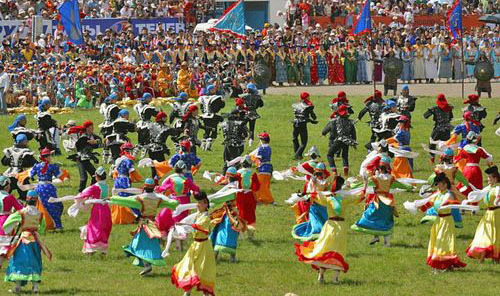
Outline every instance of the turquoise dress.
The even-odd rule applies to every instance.
[[[296,239],[303,241],[307,241],[314,240],[318,238],[325,223],[328,219],[328,215],[326,207],[313,201],[309,208],[309,212],[308,217],[309,221],[298,224],[293,227],[292,232],[292,236]]]

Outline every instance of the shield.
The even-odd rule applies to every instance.
[[[489,81],[494,75],[494,69],[492,64],[488,61],[479,61],[476,65],[474,70],[474,74],[475,78],[479,81]]]
[[[390,77],[398,77],[401,75],[403,68],[403,64],[402,60],[394,57],[389,57],[384,60],[383,64],[383,68],[384,74]]]

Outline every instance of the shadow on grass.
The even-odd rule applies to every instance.
[[[335,285],[339,285],[339,286],[343,285],[348,286],[360,286],[364,284],[365,282],[361,280],[349,279],[350,278],[343,279],[341,278],[339,282],[339,283],[328,282],[325,284]]]
[[[460,234],[456,236],[457,239],[470,240],[472,240],[474,238],[473,234]]]
[[[39,293],[39,295],[70,295],[83,294],[98,293],[98,291],[94,290],[83,289],[75,288],[71,288],[69,289],[51,289],[47,290],[41,289]],[[30,293],[25,293],[28,294],[32,294]]]
[[[394,243],[390,245],[393,247],[409,249],[424,249],[425,247],[421,244],[410,244],[403,242],[397,242],[399,243]]]

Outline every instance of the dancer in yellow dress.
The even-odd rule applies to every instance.
[[[216,263],[214,251],[211,243],[208,239],[210,231],[210,217],[208,212],[210,205],[209,201],[205,192],[201,192],[193,196],[198,202],[197,208],[198,212],[196,215],[194,224],[190,225],[194,228],[194,241],[181,261],[177,264],[173,266],[171,274],[171,280],[172,284],[185,291],[184,296],[190,295],[193,288],[195,288],[199,291],[203,292],[203,295],[215,295],[214,293],[216,274]]]
[[[482,264],[485,258],[491,258],[495,263],[500,263],[500,182],[499,184],[500,178],[497,165],[484,170],[488,176],[488,187],[482,190],[485,193],[478,196],[477,200],[470,200],[470,193],[469,197],[470,202],[476,202],[482,199],[487,208],[487,209],[476,230],[474,238],[467,250],[467,256],[472,258],[479,259]]]
[[[333,283],[337,283],[340,271],[347,272],[349,266],[344,259],[347,249],[347,232],[349,227],[344,220],[345,211],[344,206],[351,202],[354,204],[357,198],[347,198],[337,195],[326,196],[319,192],[316,197],[316,202],[327,206],[328,215],[329,217],[327,221],[324,225],[317,241],[308,241],[301,244],[295,244],[296,252],[298,260],[311,265],[314,269],[318,270],[318,282],[324,283],[324,273],[327,269],[331,269],[335,271],[333,279]],[[331,190],[334,192],[340,190],[344,182],[343,178],[336,178],[336,187]]]
[[[454,268],[462,268],[466,266],[458,257],[455,246],[455,228],[453,219],[450,208],[446,206],[458,203],[450,190],[451,188],[451,183],[445,173],[438,173],[434,180],[433,186],[437,186],[438,192],[430,197],[427,203],[419,207],[423,212],[432,206],[438,213],[438,218],[435,220],[431,229],[430,238],[428,249],[427,265],[431,266],[435,271],[440,270],[451,270]]]

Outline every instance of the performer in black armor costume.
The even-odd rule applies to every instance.
[[[258,93],[257,87],[252,83],[247,84],[247,93],[245,93],[240,96],[245,102],[245,104],[248,109],[247,120],[249,124],[249,147],[253,144],[256,120],[261,117],[257,114],[257,109],[264,106],[264,103],[261,97]]]
[[[143,157],[146,152],[151,139],[150,130],[150,126],[152,125],[151,118],[155,118],[158,113],[158,109],[148,104],[152,101],[152,95],[146,92],[139,100],[141,101],[133,107],[134,110],[137,114],[139,120],[136,125],[136,129],[138,134],[138,145],[135,146],[134,151],[134,155],[137,155],[140,150]]]
[[[347,106],[347,111],[349,114],[349,115],[354,113],[352,106],[349,103],[349,101],[345,92],[343,91],[339,91],[336,98],[332,99],[330,105],[330,107],[333,112],[332,116],[333,116],[337,113],[336,112],[340,106],[345,105]]]
[[[54,151],[56,155],[60,155],[61,153],[59,146],[60,131],[56,120],[54,120],[48,111],[51,103],[49,98],[45,97],[39,102],[38,108],[39,110],[35,117],[36,118],[40,136],[39,135],[38,139],[40,146],[40,150],[47,148]]]
[[[187,110],[190,104],[188,101],[188,94],[185,92],[181,92],[178,97],[173,100],[177,101],[172,105],[172,110],[169,116],[169,123],[172,124],[177,118],[177,120],[181,120],[183,115]]]
[[[436,150],[436,144],[431,142],[438,141],[445,141],[449,140],[453,127],[451,124],[451,120],[453,119],[453,106],[449,104],[446,99],[444,94],[438,94],[436,101],[436,106],[430,108],[425,112],[423,116],[427,119],[431,116],[433,116],[434,126],[430,137],[430,141],[429,148],[432,150]],[[430,153],[430,159],[433,164],[436,157],[434,153]]]
[[[349,115],[347,106],[343,104],[336,112],[336,116],[328,122],[322,132],[322,136],[329,134],[329,149],[327,154],[327,158],[332,172],[337,172],[334,156],[340,151],[342,158],[344,170],[344,175],[347,176],[349,172],[349,165],[348,152],[350,146],[357,147],[355,126],[353,121],[349,119]]]
[[[201,120],[203,121],[204,129],[205,130],[201,144],[201,148],[204,150],[211,150],[213,140],[217,138],[217,127],[219,123],[223,121],[222,116],[216,114],[225,107],[225,103],[223,97],[216,94],[216,89],[213,85],[209,85],[206,89],[208,93],[207,95],[200,96],[199,101],[201,104],[201,112],[202,110]]]
[[[396,103],[392,100],[388,100],[383,108],[383,112],[381,114],[379,118],[379,124],[380,128],[373,128],[377,136],[377,142],[383,139],[387,139],[394,136],[394,131],[398,124],[398,120],[401,115],[397,113],[397,108]]]
[[[113,123],[118,117],[118,115],[121,109],[115,104],[118,98],[118,94],[113,93],[106,98],[100,108],[100,112],[104,117],[104,122],[100,124],[100,132],[104,140],[113,133]],[[109,150],[107,144],[103,148],[103,162],[109,164],[112,160],[112,156]]]
[[[416,102],[417,98],[409,94],[409,86],[405,84],[402,88],[401,94],[397,97],[393,99],[396,103],[398,112],[400,115],[404,115],[411,119],[411,113],[415,110]]]
[[[471,94],[468,96],[468,100],[464,101],[464,104],[469,104],[461,110],[465,113],[466,111],[470,111],[472,114],[472,118],[476,121],[480,122],[480,131],[482,131],[485,127],[481,122],[485,117],[486,119],[487,113],[486,108],[482,106],[479,102],[479,96],[475,94]]]
[[[306,92],[302,92],[300,96],[300,101],[292,105],[294,111],[293,130],[292,138],[294,149],[295,159],[302,159],[304,151],[307,145],[308,140],[308,136],[307,123],[311,123],[316,124],[318,123],[316,115],[314,112],[314,107],[313,103],[309,99],[310,95]],[[299,138],[300,137],[301,142],[299,145]]]
[[[20,189],[17,185],[18,181],[24,184],[28,184],[29,178],[27,177],[23,180],[18,180],[18,175],[23,172],[27,169],[33,167],[37,162],[32,151],[27,147],[28,143],[28,139],[25,134],[18,134],[15,140],[15,144],[11,147],[4,149],[3,152],[4,156],[1,160],[1,164],[9,168],[2,174],[6,177],[10,178],[11,184],[11,190],[17,190],[21,200],[25,200],[27,192]]]
[[[224,138],[224,151],[223,156],[224,160],[223,173],[224,175],[228,167],[227,162],[232,160],[242,154],[244,150],[245,141],[249,134],[245,118],[245,114],[242,110],[234,109],[223,122],[221,126]]]
[[[198,138],[198,132],[200,128],[204,128],[204,126],[202,125],[198,116],[198,109],[197,105],[191,104],[188,108],[182,117],[182,124],[181,128],[183,133],[180,137],[183,139],[188,139],[192,143],[191,152],[196,156],[196,146],[200,146],[201,142]]]
[[[120,157],[120,149],[121,145],[130,141],[127,135],[127,133],[135,131],[135,124],[128,121],[129,116],[129,112],[125,109],[120,110],[118,118],[113,122],[113,130],[112,134],[108,135],[105,140],[106,146],[110,149],[112,157],[112,164]]]
[[[150,158],[159,162],[162,162],[166,160],[165,155],[170,155],[170,151],[166,144],[168,136],[173,136],[178,132],[166,124],[167,117],[167,113],[161,111],[156,115],[155,122],[150,125],[151,141],[149,145],[148,152]],[[155,167],[151,168],[153,179],[157,176]]]
[[[79,171],[80,177],[79,192],[82,192],[87,186],[88,175],[90,175],[91,179],[90,185],[96,182],[94,175],[95,175],[95,168],[92,162],[99,163],[98,159],[92,150],[99,148],[102,144],[102,139],[94,133],[93,121],[86,121],[80,126],[71,127],[68,132],[70,134],[77,134],[78,138],[75,145],[77,154],[68,156],[68,158],[76,162]]]
[[[34,130],[26,128],[27,120],[27,118],[25,114],[19,114],[11,125],[8,126],[8,129],[12,136],[14,141],[15,141],[18,135],[23,134],[26,136],[28,142],[37,137],[37,133]]]
[[[370,120],[368,123],[371,129],[371,134],[370,141],[365,146],[367,150],[372,151],[372,147],[371,143],[377,141],[377,134],[373,129],[379,129],[381,124],[379,120],[381,115],[384,104],[382,97],[382,93],[378,90],[376,90],[373,97],[372,95],[364,101],[365,106],[358,115],[358,120],[362,120],[362,119],[367,112],[370,116]]]

